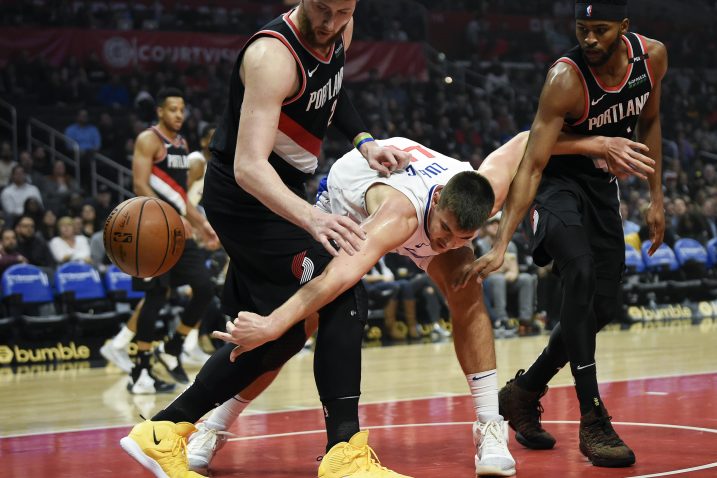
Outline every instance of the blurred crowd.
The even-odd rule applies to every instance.
[[[519,131],[529,129],[549,63],[574,44],[572,0],[527,2],[493,1],[362,0],[356,15],[356,39],[429,42],[430,16],[441,10],[467,13],[464,53],[450,58],[427,45],[430,78],[428,82],[399,77],[381,81],[374,70],[366,82],[345,84],[374,137],[405,136],[478,167],[484,157]],[[191,149],[198,149],[201,129],[221,116],[232,65],[227,62],[214,66],[193,66],[180,71],[167,64],[152,71],[137,70],[120,76],[106,69],[96,56],[81,64],[72,58],[59,68],[48,65],[43,59],[21,54],[0,72],[0,96],[44,114],[47,121],[79,143],[83,154],[100,153],[128,167],[136,136],[154,120],[154,93],[164,86],[178,86],[186,93],[187,115],[183,130]],[[662,116],[667,244],[681,237],[693,237],[704,244],[717,235],[717,71],[708,68],[716,37],[712,24],[690,29],[690,22],[669,22],[674,3],[658,1],[643,9],[647,2],[631,1],[636,31],[666,41],[672,67],[662,84]],[[67,248],[51,248],[49,244],[59,237],[66,243],[89,243],[116,198],[104,189],[95,197],[89,197],[86,186],[75,184],[63,161],[51,161],[42,146],[13,156],[9,141],[0,142],[0,179],[3,225],[1,268],[16,249],[15,260],[62,262],[68,258]],[[293,2],[282,1],[232,2],[178,2],[175,6],[163,1],[117,2],[35,0],[3,6],[0,25],[71,26],[86,28],[184,30],[250,34]],[[516,270],[509,271],[507,284],[488,287],[494,322],[508,330],[508,316],[527,321],[546,308],[554,286],[537,280],[546,273],[532,269],[519,231],[515,239]],[[647,183],[632,179],[620,182],[626,232],[648,237],[642,216],[647,205]],[[351,145],[333,131],[325,141],[316,183]],[[487,15],[528,15],[540,20],[540,27],[528,32],[501,30]],[[505,311],[502,300],[503,289],[534,305]],[[694,11],[717,13],[717,1],[695,0]],[[491,224],[481,232],[478,250],[490,243]],[[537,289],[537,297],[526,298],[525,288]],[[310,184],[306,199],[311,200],[316,184]],[[28,247],[29,236],[38,240]]]

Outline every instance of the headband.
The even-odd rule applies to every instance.
[[[627,5],[620,5],[601,3],[598,2],[594,3],[575,3],[575,20],[595,20],[620,21],[627,17]]]

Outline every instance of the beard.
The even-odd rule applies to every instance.
[[[327,48],[334,44],[343,34],[346,26],[342,27],[339,31],[324,42],[318,40],[310,21],[302,4],[302,8],[299,8],[297,12],[298,18],[298,28],[303,38],[308,44],[314,48]]]
[[[584,59],[589,66],[594,67],[598,67],[606,64],[611,57],[619,46],[622,36],[618,35],[615,41],[609,46],[607,51],[603,54],[595,59],[591,59],[587,56],[585,54],[586,51],[593,51],[585,48],[582,49]]]

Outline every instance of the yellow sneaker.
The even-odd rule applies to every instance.
[[[405,475],[399,474],[382,466],[375,453],[368,443],[368,431],[357,432],[348,442],[341,442],[332,447],[322,460],[318,470],[318,478],[412,478]]]
[[[191,424],[186,422],[174,423],[167,421],[146,421],[135,426],[128,435],[120,440],[121,447],[144,467],[149,470],[158,478],[197,478],[205,476],[189,470],[186,448],[187,444],[187,438],[197,429]]]

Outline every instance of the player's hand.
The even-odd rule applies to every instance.
[[[472,263],[465,266],[458,274],[457,278],[453,283],[454,288],[464,288],[469,281],[474,280],[480,283],[484,279],[491,273],[499,269],[503,264],[505,255],[504,251],[500,251],[493,248],[491,250]]]
[[[233,363],[240,354],[251,350],[277,338],[282,335],[272,328],[273,323],[270,319],[251,312],[240,312],[234,321],[226,321],[226,332],[216,331],[212,332],[212,337],[236,345],[230,355],[230,361]]]
[[[200,231],[202,238],[202,242],[205,249],[212,251],[219,249],[220,245],[220,241],[216,233],[207,220],[202,225]]]
[[[649,148],[644,144],[621,137],[605,137],[605,147],[604,158],[607,163],[609,172],[620,179],[624,179],[630,176],[635,176],[645,180],[648,174],[653,174],[655,162],[652,158],[648,157],[645,153],[649,152]]]
[[[320,242],[332,256],[338,256],[338,252],[331,242],[332,240],[338,245],[340,249],[351,255],[355,254],[361,247],[361,242],[366,238],[366,234],[357,223],[350,218],[343,216],[327,213],[313,206],[311,213],[307,229],[314,239]]]
[[[652,243],[648,251],[648,255],[651,256],[655,253],[663,242],[665,227],[665,218],[663,205],[660,203],[651,202],[645,214],[645,221],[647,225]]]
[[[378,145],[375,141],[371,141],[364,144],[361,148],[361,152],[368,162],[369,166],[376,171],[382,176],[388,177],[392,172],[404,170],[409,164],[412,157],[410,153],[392,148],[383,147]]]

